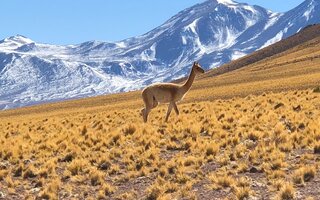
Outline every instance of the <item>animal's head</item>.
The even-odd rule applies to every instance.
[[[205,72],[204,69],[203,70],[201,66],[198,62],[194,62],[193,65],[193,67],[192,67],[194,71],[196,74],[200,74]]]

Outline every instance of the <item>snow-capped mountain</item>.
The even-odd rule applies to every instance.
[[[229,0],[209,0],[182,11],[157,28],[141,36],[131,38],[117,42],[107,42],[91,41],[76,45],[61,46],[37,43],[21,35],[10,37],[0,41],[0,109],[6,109],[39,103],[111,93],[120,92],[137,89],[154,82],[163,81],[168,81],[185,76],[189,72],[190,64],[197,59],[205,69],[213,68],[243,56],[294,34],[307,25],[320,22],[320,0],[307,0],[295,8],[285,13],[276,13],[258,6],[254,6]]]

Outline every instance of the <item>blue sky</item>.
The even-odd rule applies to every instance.
[[[143,34],[160,25],[180,11],[197,3],[203,2],[203,0],[50,0],[5,0],[1,2],[1,8],[0,17],[1,21],[0,28],[0,39],[19,34],[26,36],[37,42],[56,44],[76,44],[91,40],[112,41],[116,41]],[[278,0],[238,0],[238,2],[244,2],[265,7],[271,10],[279,12],[283,12],[291,9],[303,2],[303,0],[292,0],[288,1]]]

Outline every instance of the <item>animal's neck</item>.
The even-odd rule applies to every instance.
[[[183,84],[182,88],[182,92],[184,93],[188,92],[192,85],[196,75],[193,69],[192,69],[189,76],[187,81]]]

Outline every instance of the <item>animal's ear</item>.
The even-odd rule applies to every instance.
[[[193,65],[196,65],[196,62],[194,62]]]

